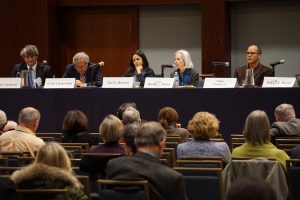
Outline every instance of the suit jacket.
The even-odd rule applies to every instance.
[[[88,66],[88,68],[85,74],[85,79],[88,86],[94,86],[101,87],[102,85],[103,80],[103,76],[101,73],[98,65],[96,65],[89,63]],[[80,75],[77,71],[74,64],[69,64],[66,68],[66,70],[63,76],[63,78],[75,78],[76,80],[80,80]]]
[[[190,68],[186,69],[185,70],[183,73],[184,74],[178,73],[179,75],[179,85],[182,86],[188,85],[192,85],[196,87],[199,85],[199,73],[197,73],[194,69]],[[170,75],[171,79],[172,78],[174,77],[175,71],[179,71],[178,70],[174,70]]]
[[[262,86],[263,82],[265,76],[270,77],[272,76],[272,69],[269,67],[263,65],[259,63],[257,67],[254,70],[254,81],[256,86]],[[247,68],[248,70],[248,65],[247,65],[240,67],[236,68],[234,75],[235,78],[236,76],[239,85],[243,85],[242,84],[245,78],[245,72]]]
[[[286,122],[274,122],[271,127],[271,134],[273,137],[280,136],[287,136],[291,135],[296,136],[300,136],[300,119],[294,118]]]
[[[0,199],[7,200],[13,200],[17,199],[16,196],[16,191],[15,186],[13,182],[13,181],[8,178],[4,177],[0,177]]]
[[[155,73],[154,72],[151,68],[146,68],[148,69],[141,71],[143,72],[139,74],[138,75],[136,71],[130,70],[124,73],[123,76],[126,77],[133,77],[131,76],[135,77],[135,81],[140,83],[141,86],[144,86],[146,76],[147,77],[155,77]]]
[[[161,164],[158,158],[146,153],[141,152],[137,152],[134,156],[124,156],[113,159],[110,160],[106,168],[106,179],[123,180],[147,180],[150,185],[151,199],[156,200],[185,200],[186,198],[183,177],[182,175],[170,168]]]
[[[37,63],[36,72],[36,78],[40,77],[42,80],[42,85],[46,84],[45,83],[45,79],[48,78],[53,78],[53,73],[50,66],[41,63]],[[17,73],[21,73],[22,70],[28,70],[27,65],[25,62],[23,62],[14,66],[12,73],[12,77],[15,77],[19,74]]]

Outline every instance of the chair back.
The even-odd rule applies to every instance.
[[[181,157],[180,159],[176,160],[176,166],[181,167],[190,167],[207,168],[223,168],[224,165],[221,157]]]
[[[18,189],[16,190],[17,198],[19,200],[42,200],[40,199],[46,200],[61,199],[65,200],[69,200],[68,191],[67,189]]]
[[[289,188],[290,190],[291,198],[295,200],[300,199],[300,192],[299,188],[300,182],[300,159],[291,159],[286,161],[287,169],[287,176]]]

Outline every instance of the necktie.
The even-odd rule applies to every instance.
[[[31,68],[29,68],[28,73],[29,73],[28,76],[29,87],[32,88],[34,88],[33,76],[32,72],[33,73],[32,71],[34,70]]]
[[[80,74],[80,80],[82,83],[86,83],[85,75],[84,74]]]

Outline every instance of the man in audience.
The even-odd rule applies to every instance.
[[[300,136],[300,119],[296,119],[294,107],[290,104],[283,103],[277,107],[276,108],[274,112],[275,117],[277,121],[273,123],[271,127],[271,135],[272,137],[285,136]]]
[[[0,137],[0,143],[1,151],[29,151],[34,158],[34,154],[39,148],[39,147],[45,144],[43,140],[37,137],[36,138],[35,132],[37,129],[39,124],[40,118],[40,112],[34,108],[32,107],[27,107],[22,109],[19,115],[18,120],[19,125],[13,130],[3,133]]]
[[[7,123],[7,119],[6,114],[4,111],[0,110],[0,136],[3,132],[3,130]]]
[[[122,120],[122,116],[124,111],[129,107],[133,107],[133,108],[137,109],[136,103],[134,102],[124,102],[126,103],[122,103],[119,107],[117,111],[117,117],[121,120]]]
[[[116,158],[109,161],[106,170],[106,179],[123,180],[148,180],[150,185],[151,199],[160,200],[185,200],[186,198],[183,177],[182,175],[170,168],[161,164],[159,159],[162,154],[165,142],[166,133],[159,123],[155,122],[147,122],[140,125],[138,128],[135,140],[137,149],[137,153],[133,156],[125,156]]]
[[[260,61],[262,52],[260,48],[256,45],[250,45],[248,48],[246,53],[247,57],[247,65],[245,65],[241,67],[236,68],[234,75],[235,78],[236,76],[239,85],[242,85],[244,80],[245,80],[245,75],[246,69],[253,69],[254,75],[254,81],[256,86],[262,86],[264,77],[267,76],[272,76],[272,69],[268,67],[261,64]]]
[[[133,123],[141,123],[141,121],[140,114],[138,110],[132,107],[128,107],[123,113],[122,118],[122,123],[125,125]]]
[[[99,66],[100,65],[90,63],[89,60],[89,56],[84,52],[77,52],[73,57],[73,64],[69,64],[66,68],[66,70],[63,76],[65,78],[76,78],[76,86],[78,87],[95,86],[99,87],[102,86],[103,77],[100,71]]]

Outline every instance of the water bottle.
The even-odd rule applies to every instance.
[[[173,86],[174,88],[179,87],[179,75],[177,71],[175,71],[174,76],[174,85]]]

